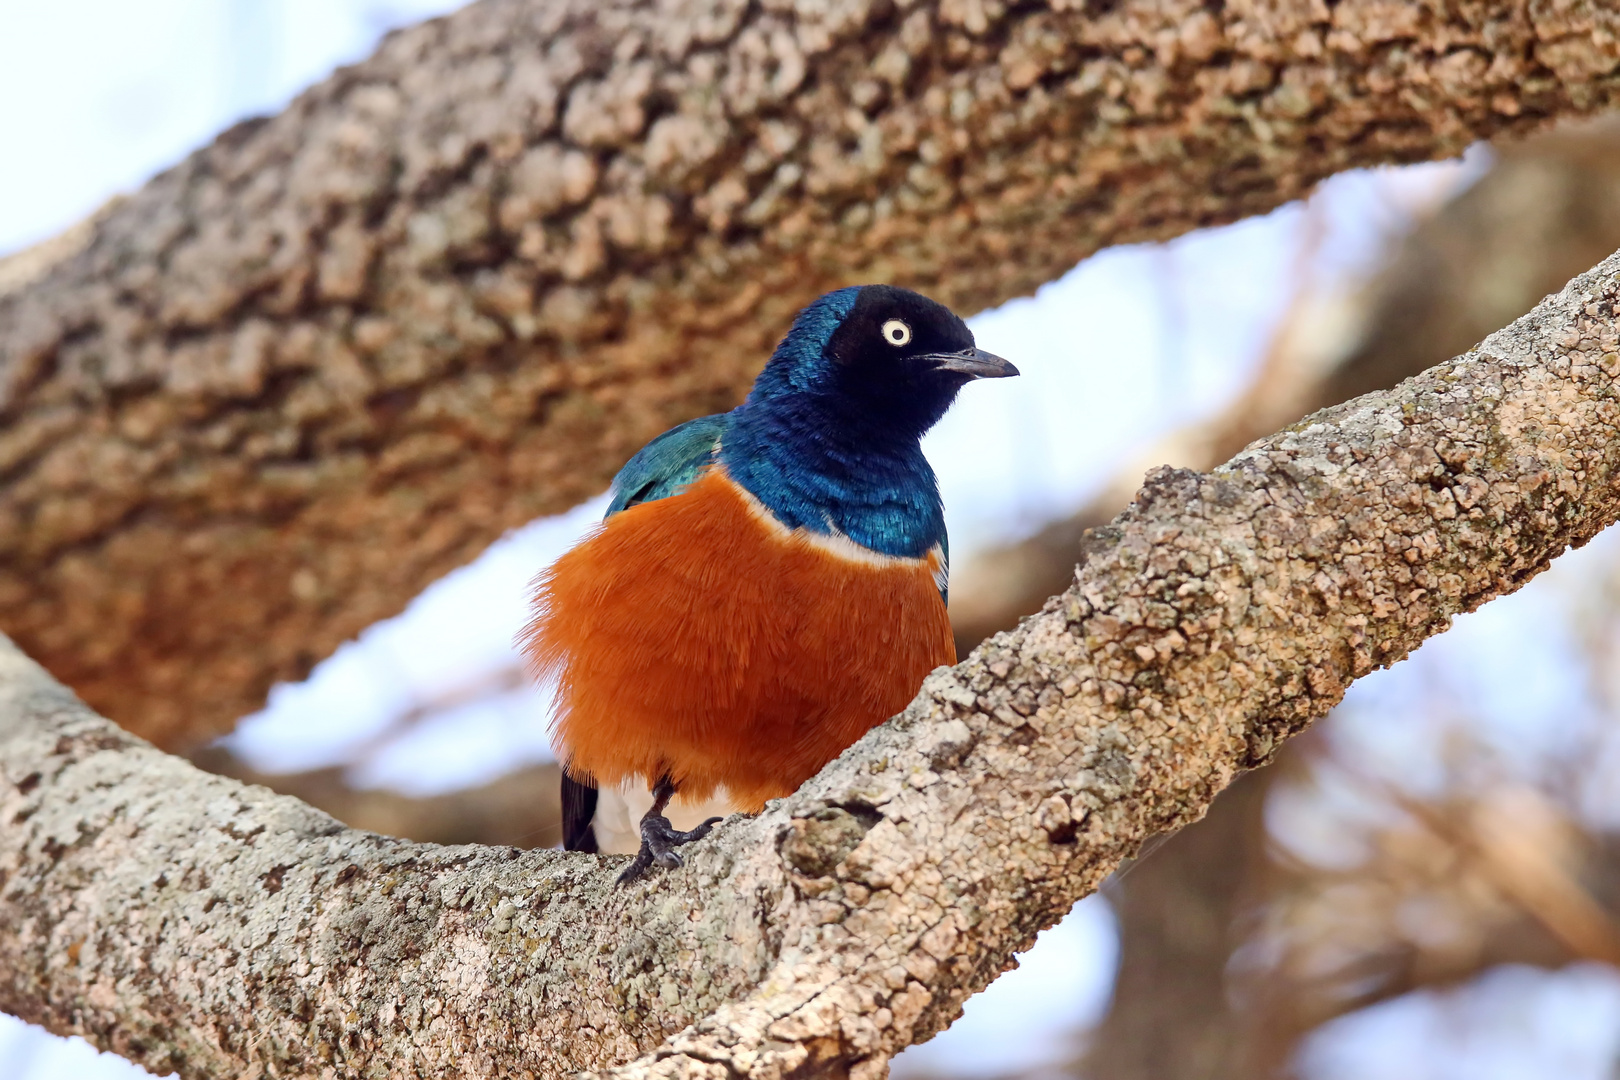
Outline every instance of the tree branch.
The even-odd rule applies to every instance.
[[[1367,0],[1237,3],[1137,0],[1106,6],[965,0],[637,4],[599,0],[490,0],[390,38],[372,60],[340,72],[272,119],[242,124],[67,238],[0,271],[0,626],[98,709],[167,746],[197,741],[257,706],[274,680],[300,678],[314,662],[512,526],[594,495],[635,447],[673,422],[735,403],[795,309],[833,285],[879,278],[922,288],[964,313],[1028,292],[1104,244],[1160,237],[1270,209],[1345,167],[1450,156],[1473,140],[1607,107],[1615,98],[1620,15],[1601,4],[1390,5]]]
[[[258,1064],[274,1075],[480,1074],[613,1068],[614,1077],[880,1076],[891,1054],[947,1025],[965,1000],[1150,836],[1200,816],[1217,791],[1339,700],[1348,681],[1401,657],[1460,613],[1525,582],[1557,555],[1620,517],[1619,254],[1465,356],[1256,443],[1212,474],[1156,469],[1133,505],[1095,539],[1074,586],[1013,632],[995,636],[957,668],[934,671],[907,712],[870,733],[797,793],[752,819],[732,817],[675,872],[623,891],[610,887],[617,859],[484,848],[433,848],[351,831],[295,801],[197,772],[98,719],[12,648],[0,655],[0,1008],[184,1076],[236,1075]]]

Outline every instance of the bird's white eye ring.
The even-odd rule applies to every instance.
[[[893,346],[900,347],[907,345],[911,341],[912,331],[908,324],[898,319],[889,319],[881,326],[881,333],[885,341]]]

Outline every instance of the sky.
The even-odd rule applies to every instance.
[[[67,228],[108,199],[168,167],[239,119],[278,110],[302,89],[337,67],[366,57],[382,32],[460,7],[451,0],[0,0],[0,127],[0,143],[9,164],[0,183],[0,254],[27,246]]]
[[[1301,205],[1166,244],[1105,250],[1037,293],[970,320],[980,344],[1018,364],[1022,378],[972,386],[924,445],[941,479],[956,558],[1028,533],[1079,504],[1161,435],[1217,410],[1246,385],[1286,306],[1302,287],[1328,291],[1352,284],[1427,203],[1478,174],[1486,154],[1467,162],[1344,175],[1323,186],[1312,207],[1325,239],[1302,264],[1307,210]],[[336,65],[363,57],[385,29],[457,6],[444,0],[0,0],[0,161],[0,255],[46,238],[176,161],[239,118],[277,108]],[[297,685],[281,686],[229,741],[235,751],[266,772],[349,763],[352,782],[423,795],[472,785],[548,755],[542,699],[531,689],[508,690],[444,710],[356,762],[353,751],[415,707],[449,697],[510,664],[528,580],[601,515],[602,499],[512,532],[477,561],[427,589],[401,617],[370,628]],[[1504,973],[1467,992],[1400,1001],[1339,1021],[1313,1039],[1302,1062],[1311,1080],[1561,1077],[1598,1080],[1613,1057],[1620,1024],[1620,982],[1605,968]],[[975,1077],[1058,1062],[1074,1053],[1073,1033],[1105,1010],[1117,952],[1108,904],[1092,897],[1043,936],[1018,969],[972,1000],[952,1030],[896,1060],[896,1077]],[[1423,735],[1397,722],[1412,679],[1446,677],[1477,687],[1495,739],[1536,742],[1549,717],[1580,711],[1556,636],[1557,596],[1528,592],[1489,606],[1420,654],[1426,660],[1354,687],[1349,711],[1366,718],[1346,736],[1376,753],[1400,753]],[[13,1080],[131,1080],[146,1074],[115,1058],[0,1016],[0,1076]],[[1294,843],[1330,845],[1338,827],[1330,812],[1303,809],[1292,823]],[[1497,682],[1474,680],[1479,656],[1496,659]]]

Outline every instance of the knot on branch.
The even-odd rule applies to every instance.
[[[786,862],[800,873],[813,878],[829,877],[838,865],[857,847],[881,817],[876,811],[867,809],[852,810],[835,806],[824,806],[803,816],[793,818],[779,835],[779,851]]]

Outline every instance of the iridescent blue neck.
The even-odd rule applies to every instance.
[[[915,436],[891,433],[848,413],[839,400],[811,393],[787,393],[754,397],[733,412],[719,454],[730,475],[790,528],[799,527],[822,534],[840,533],[871,550],[893,556],[920,557],[945,539],[945,524],[936,479]]]

